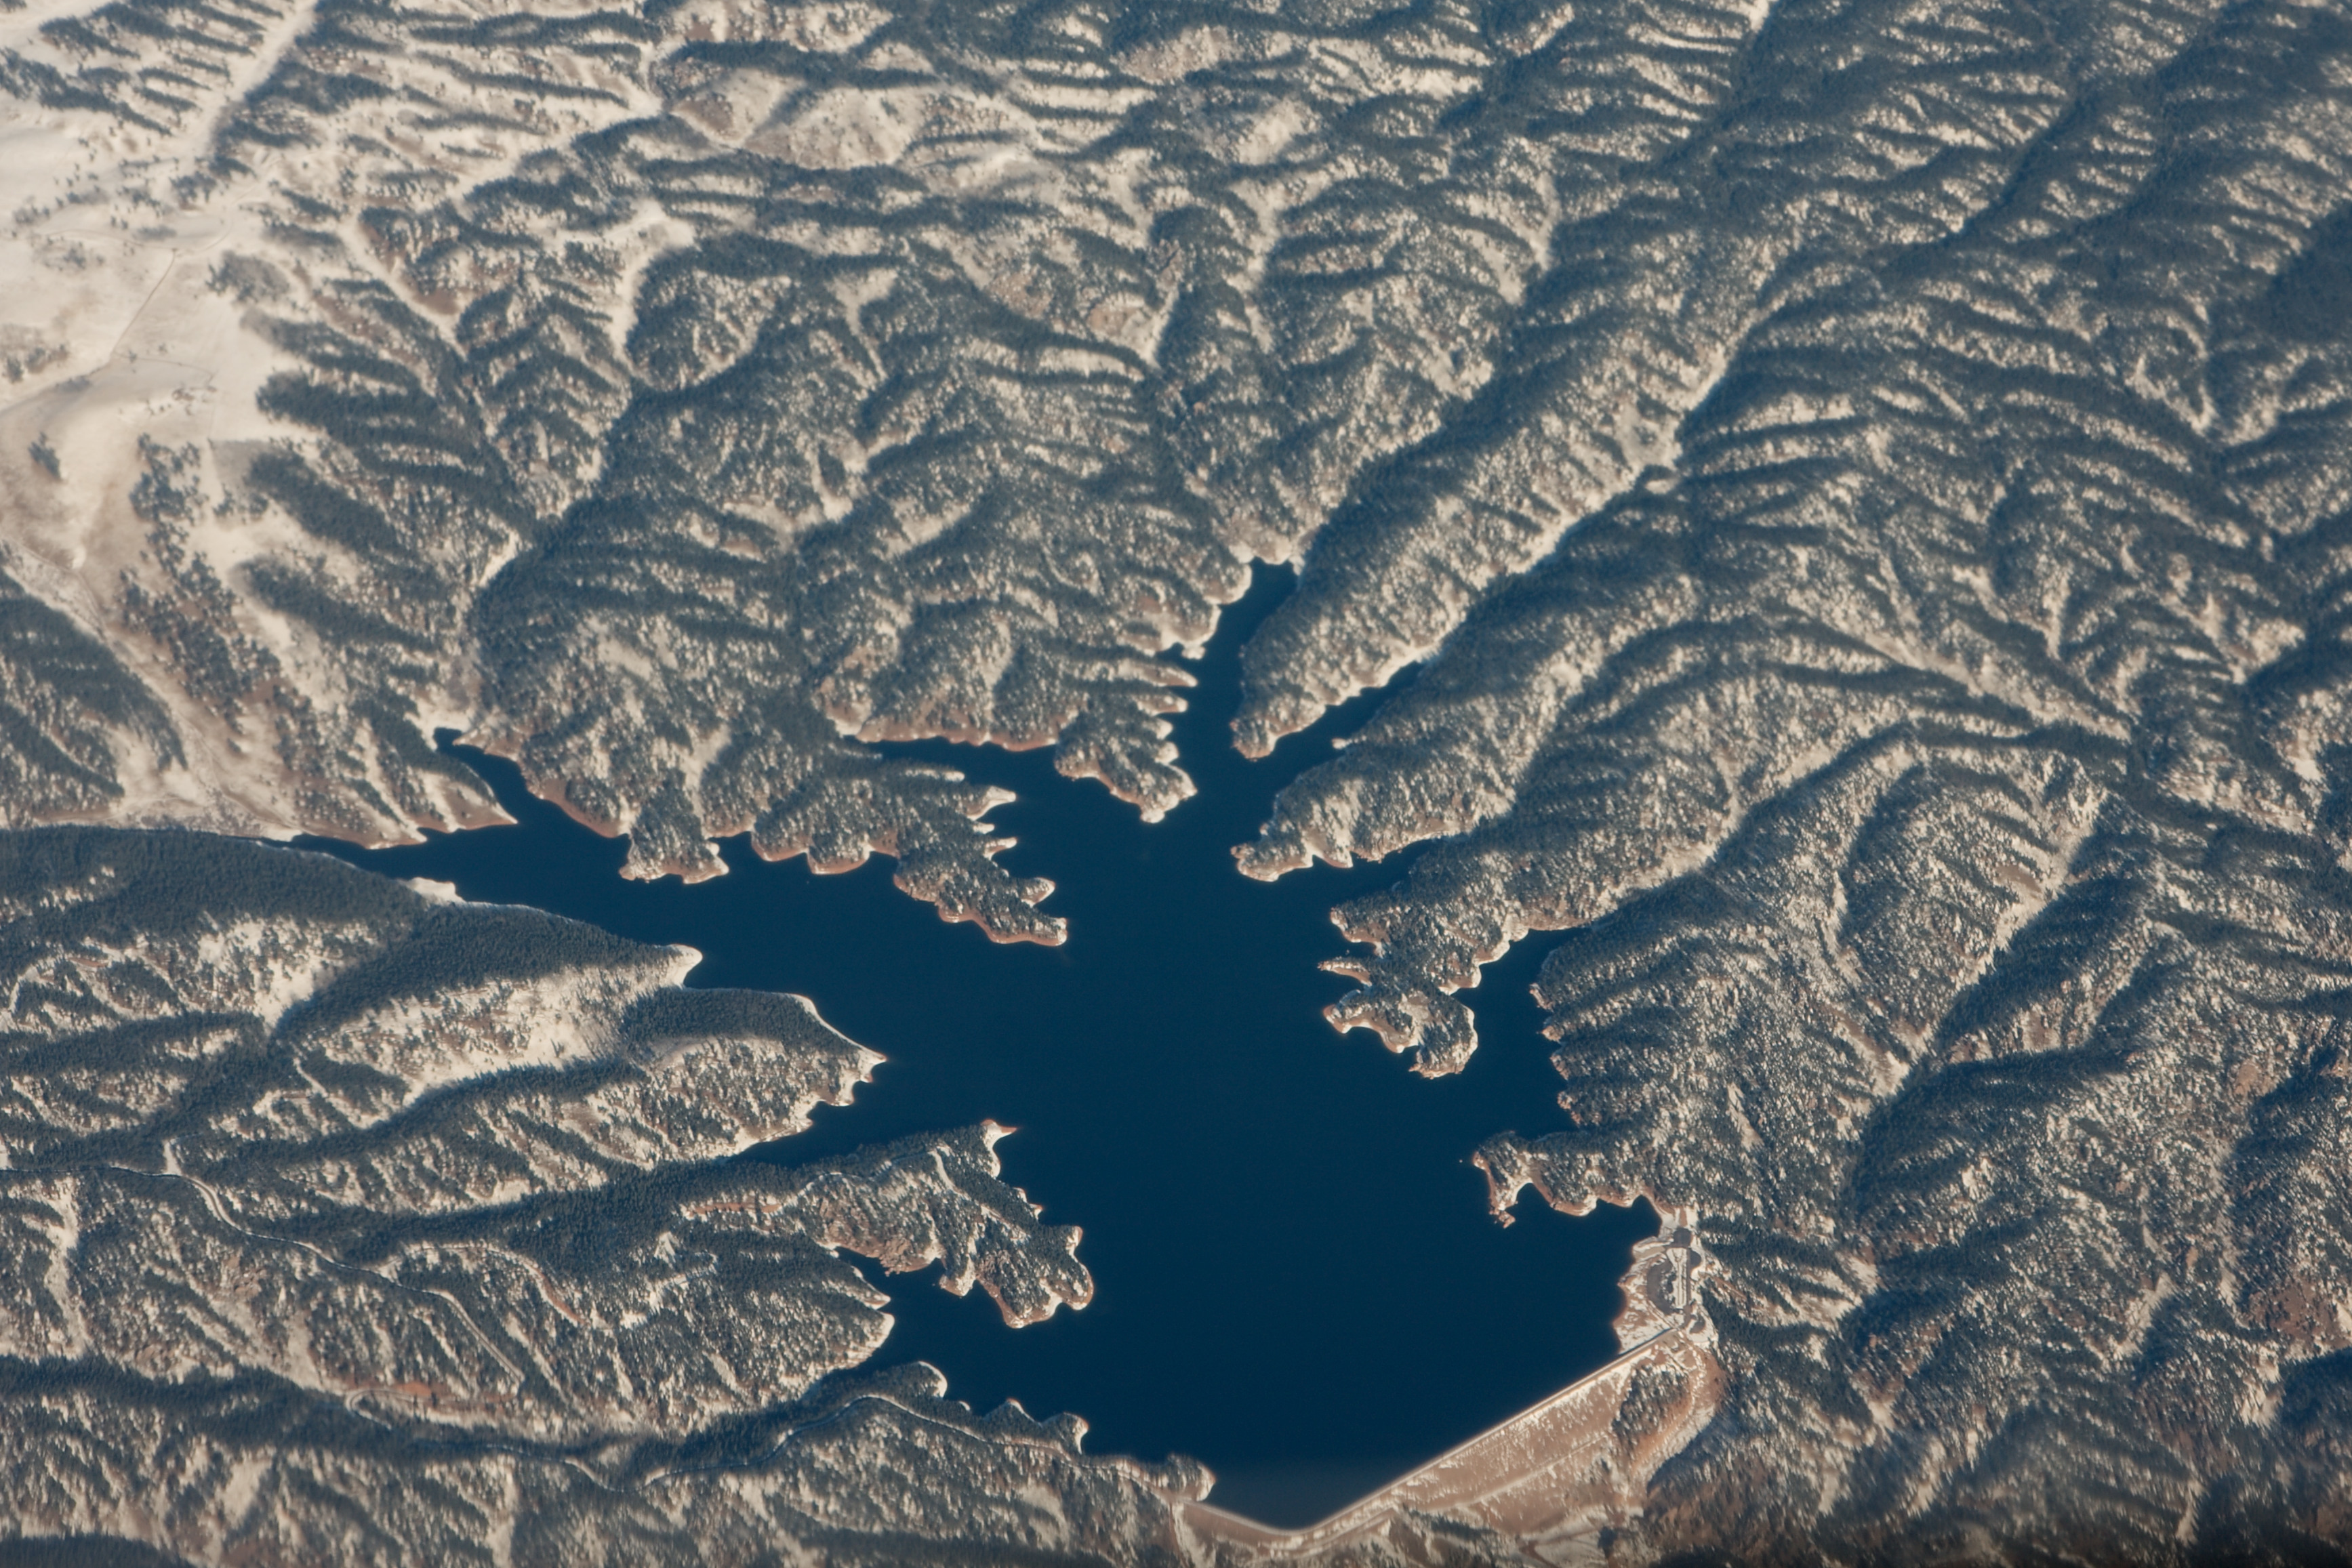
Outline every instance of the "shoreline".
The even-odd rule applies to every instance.
[[[1685,1318],[1529,1407],[1314,1523],[1291,1529],[1265,1525],[1203,1500],[1162,1492],[1183,1525],[1203,1549],[1225,1548],[1244,1562],[1274,1563],[1296,1560],[1378,1536],[1412,1557],[1422,1530],[1417,1516],[1438,1515],[1506,1534],[1540,1561],[1550,1561],[1609,1527],[1621,1526],[1639,1511],[1649,1478],[1703,1429],[1721,1404],[1724,1376],[1703,1319]],[[1637,1384],[1645,1383],[1665,1394],[1645,1423],[1626,1430],[1620,1419]]]

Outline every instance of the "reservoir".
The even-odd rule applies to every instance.
[[[789,990],[809,996],[835,1028],[888,1057],[850,1108],[821,1108],[812,1130],[745,1155],[794,1165],[868,1142],[990,1118],[1019,1130],[998,1145],[1006,1179],[1085,1233],[1077,1252],[1096,1280],[1091,1306],[1010,1331],[983,1294],[950,1298],[926,1274],[875,1277],[898,1322],[875,1364],[925,1359],[947,1373],[950,1395],[983,1410],[1013,1397],[1036,1416],[1073,1410],[1089,1422],[1088,1452],[1197,1456],[1218,1474],[1215,1502],[1274,1524],[1307,1523],[1603,1364],[1632,1242],[1657,1228],[1647,1207],[1568,1218],[1527,1197],[1508,1229],[1490,1219],[1470,1152],[1499,1130],[1538,1134],[1564,1123],[1529,985],[1549,943],[1536,937],[1487,970],[1473,1004],[1484,1043],[1463,1074],[1424,1082],[1367,1033],[1335,1034],[1318,1012],[1348,987],[1315,966],[1347,948],[1327,916],[1333,903],[1392,883],[1409,862],[1300,872],[1268,885],[1241,876],[1229,851],[1255,835],[1276,790],[1364,716],[1363,698],[1254,764],[1233,751],[1226,724],[1238,701],[1238,645],[1292,583],[1289,572],[1262,570],[1250,595],[1226,612],[1174,737],[1201,792],[1153,825],[1100,788],[1055,774],[1049,755],[927,743],[893,747],[1018,793],[991,818],[1020,841],[1003,863],[1058,884],[1043,907],[1070,922],[1064,946],[999,946],[896,891],[887,859],[837,877],[760,861],[740,839],[723,846],[730,874],[698,885],[626,883],[617,873],[625,851],[526,794],[512,766],[466,751],[518,822],[381,852],[304,841],[387,875],[450,881],[468,899],[534,905],[646,942],[687,944],[705,955],[689,985]]]

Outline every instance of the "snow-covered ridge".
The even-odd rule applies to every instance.
[[[787,1435],[811,1410],[864,1397],[855,1374],[890,1329],[887,1303],[846,1255],[899,1272],[938,1263],[947,1290],[984,1289],[1016,1325],[1090,1298],[1076,1238],[998,1179],[994,1124],[942,1131],[797,1169],[728,1157],[805,1127],[813,1105],[845,1103],[881,1059],[828,1029],[802,998],[677,988],[682,957],[526,910],[437,902],[328,859],[205,835],[63,829],[10,834],[0,846],[0,919],[14,1002],[0,1030],[0,1253],[17,1289],[0,1301],[0,1533],[122,1535],[197,1560],[290,1550],[340,1556],[335,1520],[354,1510],[407,1552],[433,1553],[467,1529],[465,1507],[387,1502],[500,1474],[592,1535],[709,1504],[674,1480],[655,1502],[628,1500],[638,1483],[699,1445]],[[945,1424],[939,1440],[971,1450],[971,1474],[1023,1467],[1022,1435],[1050,1463],[1083,1472],[1073,1423],[1039,1427],[1005,1413],[985,1428],[920,1381],[877,1385],[903,1428]],[[743,1527],[763,1512],[750,1497],[843,1437],[718,1489],[743,1500]],[[1198,1477],[1126,1467],[1102,1472],[1103,1489],[1199,1488]],[[125,1445],[156,1451],[90,1472],[80,1456]]]

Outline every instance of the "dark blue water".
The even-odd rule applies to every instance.
[[[1488,1218],[1470,1151],[1494,1131],[1542,1132],[1561,1117],[1529,985],[1544,945],[1525,944],[1472,994],[1485,1043],[1464,1074],[1434,1082],[1414,1078],[1369,1034],[1336,1035],[1318,1014],[1346,986],[1315,966],[1346,948],[1327,917],[1333,902],[1393,882],[1401,863],[1254,883],[1235,871],[1229,848],[1254,835],[1276,790],[1363,716],[1345,709],[1256,764],[1230,748],[1239,644],[1293,580],[1265,571],[1194,669],[1202,683],[1175,737],[1202,793],[1154,825],[1095,785],[1061,779],[1047,756],[929,744],[899,747],[1019,791],[993,818],[1021,841],[1005,863],[1058,883],[1045,907],[1071,923],[1064,947],[1001,946],[896,892],[887,860],[831,878],[726,845],[730,875],[693,887],[620,879],[624,851],[526,794],[513,768],[467,751],[519,823],[378,852],[310,842],[386,874],[449,880],[469,899],[534,904],[647,942],[683,942],[706,955],[690,983],[807,994],[835,1026],[889,1057],[852,1108],[820,1110],[815,1128],[753,1155],[795,1164],[826,1149],[990,1117],[1020,1130],[998,1146],[1009,1179],[1086,1234],[1078,1252],[1097,1283],[1092,1306],[1020,1331],[1007,1330],[982,1294],[956,1300],[916,1277],[881,1278],[899,1322],[879,1360],[929,1360],[978,1409],[1014,1396],[1036,1416],[1071,1409],[1091,1423],[1088,1451],[1196,1455],[1218,1472],[1217,1502],[1275,1523],[1307,1523],[1603,1363],[1632,1242],[1656,1228],[1647,1207],[1570,1220],[1530,1200],[1507,1230]]]

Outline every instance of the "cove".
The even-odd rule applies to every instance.
[[[1097,1281],[1090,1307],[1010,1331],[983,1295],[952,1299],[920,1276],[877,1276],[898,1322],[877,1364],[925,1359],[947,1372],[952,1395],[982,1410],[1015,1397],[1034,1415],[1074,1410],[1089,1422],[1088,1451],[1194,1455],[1216,1471],[1219,1505],[1279,1526],[1308,1523],[1610,1360],[1618,1285],[1634,1241],[1658,1227],[1647,1205],[1570,1219],[1528,1197],[1507,1229],[1488,1218],[1471,1150],[1498,1130],[1538,1134],[1562,1122],[1530,985],[1548,944],[1536,938],[1486,970],[1475,994],[1483,1045],[1461,1075],[1423,1082],[1366,1034],[1337,1035],[1318,1014],[1347,985],[1315,966],[1347,948],[1327,916],[1330,904],[1394,882],[1408,862],[1297,873],[1268,885],[1241,876],[1229,851],[1255,835],[1276,789],[1359,722],[1376,695],[1359,699],[1256,764],[1233,751],[1227,722],[1238,701],[1238,648],[1295,580],[1262,569],[1247,598],[1226,611],[1174,736],[1200,793],[1152,825],[1096,784],[1059,777],[1049,755],[928,743],[892,747],[1018,792],[992,819],[1021,841],[1004,863],[1058,884],[1043,907],[1070,921],[1064,946],[999,946],[896,891],[887,860],[836,877],[760,861],[740,839],[722,846],[730,874],[698,885],[623,880],[624,843],[601,838],[527,793],[511,765],[464,749],[517,822],[378,852],[319,839],[301,843],[388,875],[446,880],[469,899],[533,905],[646,942],[687,944],[706,956],[688,983],[806,994],[836,1028],[888,1057],[850,1108],[821,1109],[811,1131],[745,1155],[794,1165],[860,1144],[991,1117],[1019,1131],[998,1145],[1007,1178],[1085,1233],[1078,1253]]]

